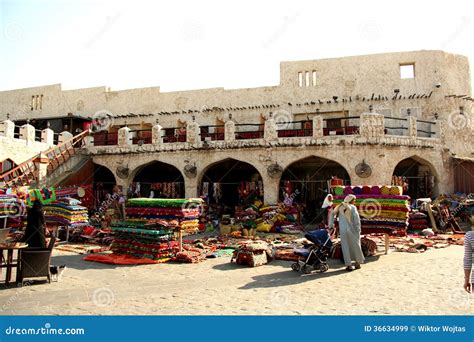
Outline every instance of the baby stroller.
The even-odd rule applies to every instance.
[[[291,265],[292,270],[296,271],[300,271],[305,274],[310,274],[312,271],[317,270],[322,273],[327,271],[329,268],[327,261],[333,246],[330,235],[326,229],[321,229],[312,231],[305,234],[305,238],[314,243],[314,244],[307,247],[305,249],[297,250],[294,253],[300,257],[301,259]]]

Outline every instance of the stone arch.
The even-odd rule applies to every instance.
[[[310,155],[297,159],[286,165],[281,175],[279,185],[279,200],[281,201],[288,197],[297,203],[303,205],[303,216],[306,216],[306,222],[320,222],[323,218],[323,212],[321,208],[322,203],[328,191],[328,182],[332,176],[342,179],[344,184],[351,184],[351,179],[348,170],[338,162],[328,158],[321,157],[314,155]]]
[[[198,178],[198,184],[200,187],[200,195],[207,195],[210,203],[221,203],[233,209],[234,206],[241,204],[250,204],[256,199],[263,199],[264,184],[263,180],[264,176],[256,166],[249,162],[231,157],[227,157],[210,163],[205,167],[201,171]],[[213,184],[219,184],[219,187],[215,189]],[[215,195],[219,193],[221,197]]]
[[[413,198],[426,197],[431,197],[438,193],[438,188],[439,174],[433,164],[429,161],[417,155],[411,155],[398,161],[392,169],[392,177],[395,176],[402,177],[406,180],[403,183],[407,185],[405,188],[404,193],[409,195]]]
[[[130,182],[140,182],[140,196],[149,197],[152,190],[155,198],[162,197],[175,197],[180,198],[185,196],[185,178],[181,170],[173,164],[158,160],[153,160],[135,168],[130,174]]]

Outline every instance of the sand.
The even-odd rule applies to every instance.
[[[339,261],[331,260],[329,272],[304,275],[291,270],[289,261],[274,261],[264,266],[253,268],[230,264],[230,257],[210,259],[198,264],[167,264],[136,266],[114,266],[83,261],[82,256],[68,252],[53,251],[52,264],[66,264],[67,268],[61,281],[50,284],[39,282],[19,288],[13,286],[0,291],[1,314],[14,315],[110,315],[317,315],[461,315],[474,313],[474,296],[465,293],[462,288],[463,281],[462,258],[464,249],[460,246],[450,246],[444,249],[430,250],[421,254],[414,254],[394,252],[369,258],[361,270],[347,272]]]

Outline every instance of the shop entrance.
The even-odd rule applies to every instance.
[[[279,194],[280,201],[287,202],[297,206],[301,217],[302,223],[307,224],[316,224],[323,221],[323,211],[321,208],[323,201],[329,190],[329,182],[332,177],[336,177],[342,180],[343,184],[350,184],[350,178],[345,168],[336,162],[323,158],[312,156],[292,163],[283,172],[280,183]]]
[[[254,203],[256,199],[263,199],[263,183],[260,175],[256,168],[250,164],[233,159],[227,159],[214,164],[207,169],[202,178],[200,186],[199,193],[207,202],[218,210],[220,214],[233,214],[236,206],[243,206]]]
[[[400,161],[395,168],[392,178],[392,185],[404,186],[403,194],[410,196],[413,200],[419,198],[426,198],[434,196],[435,188],[435,179],[433,171],[429,164],[421,159],[416,159],[412,157]]]
[[[135,176],[128,190],[129,197],[169,198],[184,198],[185,194],[184,179],[180,171],[172,165],[162,162],[156,161],[142,167]]]
[[[95,207],[98,208],[100,207],[102,202],[107,198],[107,195],[112,195],[114,187],[116,183],[115,177],[112,172],[109,168],[93,163],[93,188],[95,203]]]

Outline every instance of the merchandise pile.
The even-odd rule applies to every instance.
[[[354,194],[356,197],[356,204],[361,220],[361,227],[364,233],[390,232],[392,234],[399,234],[404,235],[408,226],[408,217],[410,210],[410,204],[409,206],[410,197],[402,194],[402,187],[398,186],[337,186],[332,188],[334,196],[334,206],[340,204],[348,194]]]
[[[179,228],[184,232],[188,234],[194,233],[199,231],[199,218],[201,214],[203,204],[203,200],[199,198],[187,199],[172,199],[138,198],[128,199],[126,210],[126,214],[129,219],[133,221],[154,221]]]
[[[420,212],[411,212],[409,218],[409,229],[413,231],[418,230],[423,230],[429,227],[429,220],[428,216],[424,213]]]
[[[10,216],[8,217],[20,216],[26,213],[26,207],[22,202],[16,195],[10,194],[0,194],[0,216]]]
[[[53,203],[48,204],[44,205],[44,209],[46,221],[59,223],[61,225],[68,226],[73,228],[85,226],[89,225],[88,216],[88,212],[86,207],[80,205],[81,202],[75,199],[71,198],[62,198]]]
[[[113,224],[111,228],[114,233],[115,237],[111,247],[114,254],[119,255],[125,255],[137,258],[151,259],[157,262],[165,262],[174,257],[178,249],[178,244],[174,239],[173,226],[168,225],[165,221],[160,222],[156,221],[150,223],[134,221],[120,221]]]
[[[263,232],[287,233],[290,234],[301,233],[305,228],[297,223],[298,211],[295,206],[288,206],[281,204],[283,205],[267,205],[259,208],[260,218],[257,222],[257,230]]]

